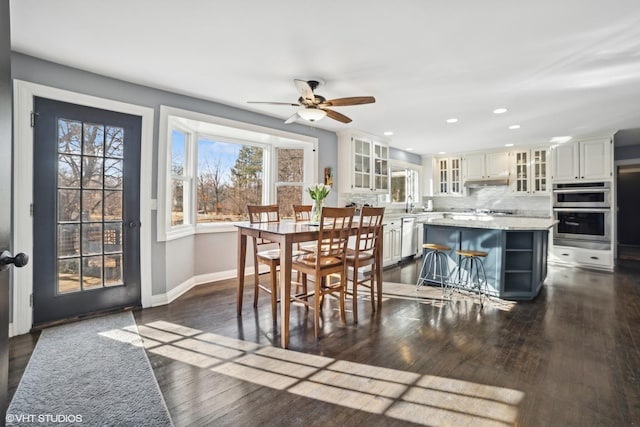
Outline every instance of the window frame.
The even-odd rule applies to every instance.
[[[412,200],[411,203],[417,206],[421,203],[420,189],[422,176],[422,166],[418,164],[392,159],[390,161],[390,178],[388,197],[388,202],[393,206],[406,206],[407,202],[407,198],[405,195],[405,200],[396,202],[394,201],[391,193],[392,189],[392,184],[391,184],[393,169],[401,169],[405,171],[406,189],[406,194],[412,196]],[[407,174],[409,171],[415,175],[413,180],[409,181]]]
[[[198,224],[196,212],[197,207],[198,151],[199,138],[223,142],[257,146],[261,146],[265,151],[263,160],[265,180],[268,184],[263,186],[263,200],[267,203],[275,203],[276,194],[277,164],[275,148],[305,148],[304,167],[303,201],[310,204],[310,198],[304,189],[317,181],[318,145],[317,138],[218,117],[202,113],[160,105],[160,116],[158,158],[158,188],[156,204],[157,218],[157,241],[168,241],[200,233],[235,232],[237,222],[202,223]],[[190,179],[189,204],[184,203],[184,216],[190,219],[180,226],[171,226],[171,215],[172,185],[171,154],[172,132],[174,127],[190,134],[189,152],[185,154],[190,170]],[[185,123],[194,122],[192,128]]]

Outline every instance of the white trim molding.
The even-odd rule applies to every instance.
[[[169,304],[193,288],[200,285],[233,278],[237,277],[237,271],[236,269],[224,271],[199,275],[190,278],[186,280],[166,293],[152,296],[152,306],[154,307]],[[254,275],[254,268],[252,266],[245,269],[245,278]],[[260,273],[268,272],[267,267],[263,266],[260,266]],[[245,279],[245,286],[253,286],[253,281],[249,284]]]
[[[14,171],[13,194],[14,199],[13,212],[14,224],[13,247],[27,253],[33,253],[33,223],[31,213],[31,205],[33,201],[33,130],[29,124],[35,96],[66,102],[140,116],[142,116],[140,182],[140,217],[141,223],[140,236],[141,300],[143,307],[150,307],[152,303],[151,250],[152,239],[151,220],[151,200],[153,152],[153,132],[154,112],[151,108],[97,97],[14,79]],[[27,333],[32,327],[33,314],[30,301],[33,290],[33,266],[31,262],[22,268],[13,270],[13,314],[11,336]]]

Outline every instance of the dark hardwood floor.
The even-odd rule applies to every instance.
[[[640,263],[627,262],[611,273],[551,266],[542,292],[534,301],[509,304],[488,304],[481,310],[479,304],[456,295],[449,301],[438,298],[419,301],[412,298],[385,298],[381,311],[372,314],[369,301],[359,301],[359,323],[341,326],[335,300],[326,305],[320,340],[314,340],[312,312],[299,307],[292,308],[290,350],[282,350],[272,321],[268,298],[262,294],[259,309],[252,308],[252,288],[247,286],[242,317],[236,316],[234,279],[197,287],[169,305],[134,312],[153,369],[176,426],[199,425],[431,425],[624,426],[640,424]],[[38,337],[30,334],[10,339],[10,394],[12,396]],[[416,262],[385,270],[384,277],[387,282],[416,283]]]

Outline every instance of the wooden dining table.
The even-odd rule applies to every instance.
[[[242,308],[245,276],[247,237],[254,237],[268,240],[278,244],[280,249],[280,270],[279,281],[281,306],[280,311],[280,331],[282,348],[287,348],[289,341],[290,298],[284,297],[290,295],[291,285],[293,247],[294,243],[313,241],[317,240],[319,235],[319,226],[306,223],[289,221],[285,220],[277,223],[244,223],[236,224],[238,240],[237,273],[238,282],[237,289],[237,313],[239,317],[242,313]],[[382,226],[377,239],[376,252],[376,262],[372,272],[375,276],[377,291],[377,306],[381,307],[382,281]],[[357,235],[359,227],[358,221],[354,221],[352,225],[352,235]]]

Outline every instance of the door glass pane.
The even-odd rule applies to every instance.
[[[102,195],[102,191],[84,190],[82,193],[82,222],[89,222],[102,221],[102,201],[103,203]]]
[[[105,281],[105,286],[114,286],[123,284],[122,267],[122,255],[107,255],[104,259]]]
[[[105,221],[111,221],[122,220],[123,216],[122,199],[122,191],[104,191],[104,217]]]
[[[84,257],[82,266],[83,288],[84,290],[89,289],[93,289],[102,287],[103,283],[102,272],[102,256],[93,256],[91,257]]]
[[[58,190],[58,222],[79,221],[80,219],[80,190]]]
[[[122,223],[104,223],[104,252],[109,253],[122,252]]]
[[[107,126],[105,133],[105,152],[107,157],[123,158],[124,140],[124,129],[120,127]]]
[[[101,125],[88,123],[84,123],[83,128],[83,154],[89,156],[104,156],[104,127]]]
[[[104,164],[104,187],[111,189],[121,189],[123,185],[123,161],[118,159],[105,159]]]
[[[83,156],[83,177],[82,188],[102,188],[103,184],[103,158],[99,157],[95,157]]]
[[[82,228],[82,255],[92,255],[101,254],[103,249],[102,246],[102,222],[97,224],[84,224]]]
[[[58,257],[78,256],[80,252],[80,224],[60,224],[58,227]]]
[[[80,258],[73,258],[71,259],[62,259],[58,261],[58,285],[57,289],[58,293],[64,293],[80,291],[81,290],[80,281]]]
[[[58,119],[58,153],[81,154],[82,129],[82,122],[74,121],[63,119]]]
[[[79,188],[80,184],[81,156],[63,155],[58,155],[58,173],[59,187],[72,188]]]

